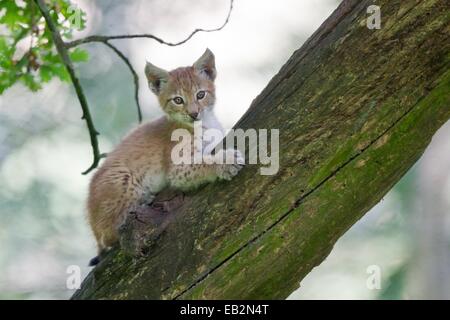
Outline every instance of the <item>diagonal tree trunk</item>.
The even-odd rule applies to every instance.
[[[436,130],[450,118],[450,44],[449,9],[444,0],[381,0],[374,3],[381,7],[381,30],[371,30],[366,27],[367,9],[374,1],[343,1],[343,3],[309,40],[294,54],[256,99],[236,127],[246,129],[275,128],[280,130],[280,170],[273,176],[259,176],[259,165],[248,165],[233,181],[209,185],[186,197],[180,207],[174,210],[176,219],[153,241],[147,255],[137,259],[130,258],[122,251],[115,249],[88,276],[73,298],[78,299],[110,298],[121,299],[151,298],[156,299],[180,299],[203,298],[221,299],[286,298],[312,269],[326,258],[336,241],[359,219],[382,198],[422,154]]]

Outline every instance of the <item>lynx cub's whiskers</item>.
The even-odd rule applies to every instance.
[[[193,134],[195,123],[201,120],[201,124],[204,129],[215,129],[223,134],[223,130],[213,111],[215,100],[215,87],[214,82],[216,75],[214,54],[208,48],[203,55],[191,66],[168,71],[159,68],[148,62],[145,68],[145,72],[150,89],[157,97],[165,116],[152,122],[142,124],[125,137],[119,145],[110,153],[91,180],[87,205],[89,222],[97,241],[99,253],[115,244],[118,240],[118,231],[130,210],[142,201],[151,201],[155,194],[167,187],[185,191],[193,189],[202,184],[220,179],[228,180],[235,176],[242,167],[244,160],[239,151],[232,149],[218,151],[214,156],[235,160],[221,163],[213,160],[209,150],[203,150],[203,163],[173,163],[171,155],[176,142],[172,140],[172,133],[178,129],[185,129],[188,133]],[[193,153],[195,148],[194,139],[191,139],[193,146]]]

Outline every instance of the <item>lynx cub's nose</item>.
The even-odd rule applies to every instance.
[[[196,120],[198,116],[198,112],[193,112],[189,114],[192,119],[195,120]]]

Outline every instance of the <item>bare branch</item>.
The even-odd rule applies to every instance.
[[[101,158],[105,157],[105,154],[100,154],[97,136],[99,134],[95,128],[90,112],[86,97],[82,88],[79,80],[75,73],[74,68],[66,47],[60,35],[58,28],[50,16],[47,6],[43,0],[34,0],[45,20],[50,31],[57,50],[69,74],[73,84],[81,106],[83,113],[82,117],[86,122],[89,132],[94,159],[92,165],[82,174],[87,174],[97,166]]]
[[[112,40],[138,38],[148,38],[153,39],[162,44],[170,46],[177,46],[185,43],[191,39],[196,33],[203,32],[213,32],[222,30],[227,25],[231,15],[234,0],[230,0],[230,7],[226,18],[224,22],[220,27],[212,29],[206,29],[198,28],[193,31],[184,40],[174,43],[168,42],[156,36],[149,34],[121,35],[111,36],[103,36],[95,35],[69,42],[64,42],[61,37],[58,28],[51,18],[48,9],[43,0],[34,0],[45,20],[47,25],[51,32],[57,50],[68,72],[73,83],[74,87],[82,108],[83,114],[82,119],[86,120],[93,151],[93,164],[82,174],[87,174],[98,166],[99,161],[107,155],[100,153],[97,139],[98,133],[94,125],[87,101],[79,80],[75,73],[73,65],[68,53],[68,49],[75,47],[82,44],[97,42],[103,43],[111,49],[122,59],[129,69],[133,76],[135,88],[135,99],[137,107],[139,123],[142,121],[142,113],[139,101],[139,78],[137,73],[127,57],[116,47],[108,41]]]
[[[133,76],[135,88],[135,99],[137,107],[139,122],[142,122],[142,113],[139,101],[139,77],[129,60],[116,46],[113,45],[108,41],[113,40],[139,38],[148,38],[153,39],[162,44],[170,46],[177,46],[185,43],[191,39],[196,33],[203,32],[213,32],[222,30],[228,23],[232,12],[234,0],[230,0],[229,10],[226,18],[224,22],[220,27],[212,29],[206,29],[198,28],[191,32],[184,40],[174,43],[168,42],[156,36],[149,34],[122,35],[106,36],[95,35],[65,43],[66,48],[69,49],[84,44],[95,42],[99,42],[104,44],[114,51],[124,62],[128,67]]]
[[[127,57],[116,47],[107,41],[103,42],[103,43],[114,51],[124,62],[128,67],[133,76],[134,83],[135,89],[135,99],[137,107],[138,117],[139,123],[143,122],[142,121],[142,113],[139,101],[139,77],[137,73]]]
[[[128,39],[139,38],[147,38],[152,39],[164,45],[171,46],[177,46],[185,43],[191,39],[196,33],[203,32],[207,33],[212,32],[220,31],[227,25],[230,18],[233,7],[234,0],[230,0],[230,4],[228,13],[226,18],[224,22],[220,27],[212,29],[206,29],[198,28],[191,32],[185,39],[178,42],[168,42],[157,36],[150,34],[142,34],[120,35],[110,36],[94,35],[83,38],[69,42],[65,44],[67,48],[72,48],[84,44],[94,42],[101,42],[105,43],[110,40]]]

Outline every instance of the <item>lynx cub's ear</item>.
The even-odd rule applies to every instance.
[[[215,77],[216,77],[215,60],[214,54],[208,49],[206,49],[206,50],[203,54],[193,65],[194,68],[198,70],[201,74],[203,74],[211,80],[214,81]]]
[[[166,71],[162,69],[155,66],[149,62],[147,62],[145,69],[145,73],[148,80],[149,87],[157,96],[161,91],[161,89],[166,82],[167,84],[167,82],[169,78],[169,73]]]

